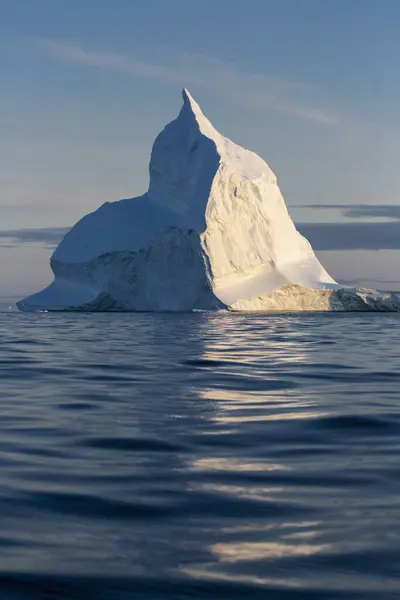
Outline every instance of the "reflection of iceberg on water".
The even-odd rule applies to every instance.
[[[119,310],[148,311],[175,311],[228,309],[248,311],[399,310],[400,304],[396,295],[340,287],[326,272],[316,257],[309,243],[296,229],[289,215],[274,174],[260,157],[236,144],[218,132],[208,120],[188,92],[183,90],[183,106],[178,117],[164,128],[155,140],[151,155],[149,189],[142,197],[105,204],[79,221],[64,238],[50,259],[55,281],[44,290],[20,301],[18,305],[21,310],[73,310],[96,311]]]

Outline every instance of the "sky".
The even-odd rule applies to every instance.
[[[107,201],[140,195],[147,189],[149,156],[155,135],[181,110],[181,88],[186,86],[215,126],[234,141],[259,153],[275,171],[288,208],[299,229],[309,238],[325,267],[338,281],[400,290],[400,72],[398,66],[400,51],[400,2],[393,0],[205,0],[198,2],[183,0],[0,0],[0,297],[19,297],[40,289],[52,279],[48,258],[65,231],[79,218]]]

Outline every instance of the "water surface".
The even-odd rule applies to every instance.
[[[294,315],[186,314],[34,314],[12,312],[0,314],[0,598],[170,599],[221,598],[399,598],[400,557],[400,315],[367,313]]]

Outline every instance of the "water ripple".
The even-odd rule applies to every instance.
[[[362,314],[242,315],[200,313],[183,315],[0,314],[0,598],[168,599],[187,598],[275,598],[279,599],[398,598],[400,593],[398,573],[400,492],[399,317],[394,314]]]

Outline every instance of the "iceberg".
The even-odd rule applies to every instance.
[[[154,141],[150,161],[150,181],[148,191],[140,197],[106,203],[77,222],[65,236],[49,260],[55,279],[46,289],[17,302],[18,307],[25,311],[147,311],[238,310],[252,311],[349,310],[398,310],[399,301],[391,294],[383,295],[373,291],[344,288],[337,284],[321,265],[308,241],[299,233],[290,217],[274,173],[263,159],[219,133],[205,116],[188,91],[183,89],[183,105],[177,118],[167,125]]]

